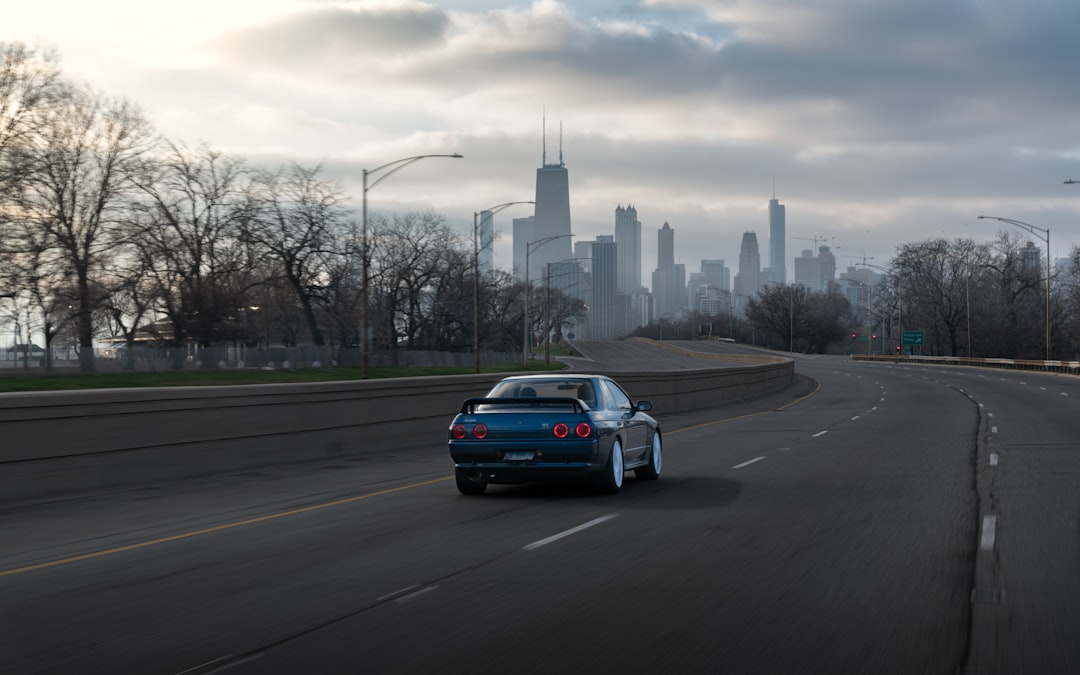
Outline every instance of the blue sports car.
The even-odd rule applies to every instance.
[[[583,374],[565,375],[518,375],[502,379],[485,397],[466,400],[448,428],[449,452],[454,462],[457,487],[463,495],[481,495],[489,484],[516,483],[541,480],[573,478],[590,479],[602,492],[615,493],[622,488],[624,471],[632,468],[639,480],[655,480],[660,476],[662,461],[661,430],[656,420],[646,413],[653,407],[649,401],[633,401],[616,382],[607,376]]]

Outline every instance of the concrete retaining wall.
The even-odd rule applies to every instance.
[[[78,491],[204,476],[300,461],[354,457],[430,447],[432,452],[444,452],[446,427],[464,399],[484,393],[502,375],[465,375],[321,383],[48,392],[0,394],[0,502],[56,496]],[[793,382],[794,370],[791,360],[769,358],[739,367],[669,372],[631,372],[613,375],[635,399],[650,399],[661,422],[665,411],[696,409],[753,397],[784,388]]]

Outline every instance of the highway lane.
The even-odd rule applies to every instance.
[[[992,436],[988,407],[1032,395],[1029,421],[1049,411],[1045,398],[1068,406],[1069,397],[1013,382],[1030,374],[997,374],[975,382],[969,373],[852,363],[838,357],[797,357],[797,370],[822,384],[814,395],[797,402],[804,389],[711,412],[658,416],[667,429],[665,474],[655,484],[628,480],[622,495],[597,497],[575,485],[498,487],[479,500],[456,495],[441,441],[361,462],[291,468],[106,494],[0,514],[5,545],[0,560],[0,672],[482,672],[608,669],[700,672],[954,672],[966,662],[982,511],[978,495],[983,468],[977,439],[999,449],[1000,467],[1020,462],[1004,422]],[[997,477],[1000,526],[993,554],[1064,593],[1075,590],[1075,504],[1067,476],[1042,478],[1026,464]],[[1021,626],[994,620],[1003,604],[977,603],[974,615],[1002,638],[989,643],[977,631],[972,646],[985,664],[1041,663],[1050,667],[1072,663],[1052,623],[1067,631],[1075,609],[1064,597],[1026,609]],[[1060,493],[1041,499],[1072,501],[1073,512],[1030,503],[1023,491],[1049,484]],[[1009,533],[1022,522],[1026,540],[1014,554]],[[1041,448],[1069,431],[1066,423],[1039,442]],[[1051,656],[1028,662],[1032,642]],[[1073,539],[1063,553],[1056,539],[1071,528]],[[1044,519],[1028,530],[1025,511]]]
[[[972,397],[984,412],[983,443],[978,460],[980,504],[980,578],[976,594],[975,667],[987,672],[1080,673],[1080,645],[1074,637],[1080,625],[1080,499],[1076,490],[1080,480],[1080,377],[1054,374],[957,368],[907,366],[893,368],[912,377],[946,383]]]

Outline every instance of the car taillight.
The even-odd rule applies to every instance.
[[[555,425],[553,430],[556,437],[561,438],[566,438],[569,434],[569,428],[567,424],[559,422]]]
[[[478,424],[473,427],[473,435],[475,438],[482,439],[486,437],[488,429],[485,424]]]
[[[466,436],[466,432],[465,428],[463,424],[457,424],[453,427],[452,432],[454,438],[458,439],[462,439]]]
[[[575,432],[578,437],[585,438],[590,436],[592,430],[590,424],[582,422],[575,427]]]

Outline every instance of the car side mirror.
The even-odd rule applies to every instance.
[[[646,400],[638,401],[635,405],[635,410],[642,412],[646,412],[651,411],[653,406],[651,402]]]

